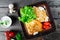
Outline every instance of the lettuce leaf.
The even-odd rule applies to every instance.
[[[36,16],[32,7],[30,6],[25,6],[22,8],[20,8],[20,15],[22,16],[18,17],[19,21],[23,22],[23,23],[27,22],[27,23],[37,18],[36,17]]]

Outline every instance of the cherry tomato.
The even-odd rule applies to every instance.
[[[14,37],[15,36],[14,32],[10,32],[9,35],[10,37]]]

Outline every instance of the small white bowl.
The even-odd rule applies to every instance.
[[[5,16],[1,18],[1,21],[5,23],[2,25],[0,25],[2,28],[9,28],[11,26],[12,22],[11,18],[9,16]],[[7,24],[6,25],[6,23],[7,23]]]

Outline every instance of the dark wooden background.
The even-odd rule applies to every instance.
[[[31,39],[28,39],[24,38],[24,34],[23,36],[23,40],[60,40],[60,14],[58,14],[60,11],[60,0],[55,1],[57,0],[0,0],[0,18],[6,15],[10,15],[8,12],[8,5],[11,3],[16,3],[20,6],[18,7],[23,7],[24,5],[28,5],[33,4],[37,2],[43,1],[47,1],[48,4],[50,8],[52,14],[54,18],[54,20],[56,27],[56,31],[50,34],[43,36]],[[0,40],[5,40],[4,31],[10,30],[14,29],[12,30],[21,30],[22,31],[21,25],[20,25],[19,21],[15,20],[17,21],[9,28],[5,29],[0,27]],[[13,13],[12,15],[18,17],[17,13]],[[22,33],[23,35],[23,32]]]

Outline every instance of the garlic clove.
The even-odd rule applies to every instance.
[[[13,9],[14,5],[13,4],[9,4],[9,9]]]
[[[9,14],[10,12],[12,15],[13,11],[14,10],[9,10]]]

